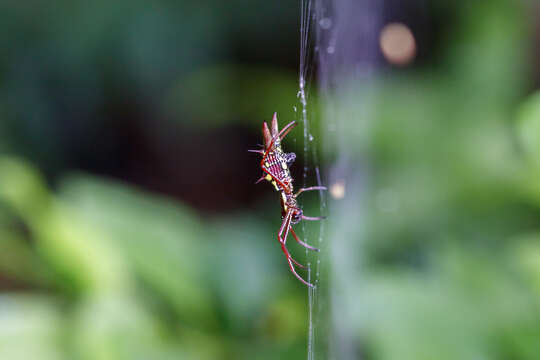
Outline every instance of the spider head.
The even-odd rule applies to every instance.
[[[293,213],[292,218],[291,220],[292,224],[298,224],[302,219],[303,212],[300,208]]]

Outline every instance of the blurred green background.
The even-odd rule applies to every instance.
[[[282,124],[296,119],[300,8],[294,1],[94,1],[20,2],[0,1],[0,297],[0,359],[293,359],[306,357],[308,312],[306,288],[290,274],[276,239],[280,216],[278,197],[268,184],[252,185],[259,178],[258,157],[246,152],[261,142],[260,125],[277,110]],[[343,333],[354,347],[353,356],[364,359],[540,359],[540,180],[540,34],[540,7],[534,2],[508,0],[439,2],[385,0],[381,23],[400,21],[411,28],[417,42],[417,58],[406,67],[390,66],[378,52],[376,86],[352,91],[343,102],[354,109],[360,98],[369,100],[370,124],[359,126],[354,117],[340,124],[350,163],[362,162],[363,181],[348,183],[344,200],[329,198],[327,235],[321,258],[327,273],[322,279],[318,315],[331,331],[316,332],[321,349],[329,342],[338,348]],[[320,151],[324,178],[343,155],[334,143],[322,115],[313,119],[314,146]],[[299,156],[292,170],[301,185],[304,160],[302,130],[290,133],[284,146]],[[315,194],[301,199],[309,215],[317,216],[320,209]],[[291,243],[290,249],[301,262],[307,262],[303,249]],[[349,203],[359,203],[363,212],[346,211]],[[306,224],[306,233],[317,232],[318,224]],[[342,317],[347,316],[347,327],[336,329]],[[309,101],[318,102],[314,84]],[[338,274],[346,286],[332,283]],[[349,249],[341,239],[359,245]],[[323,349],[316,358],[331,357]],[[361,229],[346,224],[365,224]]]

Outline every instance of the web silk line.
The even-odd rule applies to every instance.
[[[300,116],[303,126],[303,152],[305,163],[303,170],[303,187],[307,187],[310,159],[314,168],[318,187],[322,185],[321,177],[319,167],[319,160],[316,147],[311,144],[314,138],[310,130],[310,119],[311,111],[308,115],[308,102],[309,90],[314,70],[313,61],[314,50],[312,44],[315,37],[312,33],[314,28],[315,14],[313,6],[313,0],[300,0],[300,48],[299,71],[299,90],[297,96],[301,105],[301,111]],[[315,256],[316,260],[315,271],[313,271],[311,261],[307,261],[307,280],[316,286],[313,288],[308,288],[308,327],[307,356],[307,360],[314,360],[316,355],[316,346],[317,324],[321,310],[319,298],[320,294],[319,288],[320,284],[320,258],[318,253],[312,254],[306,249],[306,260],[311,256]],[[319,224],[318,241],[318,248],[321,248],[324,230],[324,223],[322,220]],[[319,191],[320,207],[321,214],[326,208],[323,192]],[[302,228],[306,243],[308,239],[305,223],[303,221]]]

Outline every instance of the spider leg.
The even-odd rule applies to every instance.
[[[304,188],[299,189],[299,190],[295,195],[295,197],[302,193],[302,192],[316,190],[326,190],[328,189],[324,186],[314,186],[310,187]]]
[[[273,137],[277,137],[281,140],[286,136],[288,132],[294,128],[297,125],[295,121],[293,121],[288,124],[280,131],[278,129],[277,114],[276,111],[273,115],[271,125],[271,133]]]
[[[306,266],[302,264],[301,264],[295,260],[295,259],[291,257],[290,259],[298,266],[303,269],[306,269]]]
[[[284,139],[284,138],[293,128],[297,126],[297,122],[293,121],[288,124],[276,135],[280,140],[280,141]]]
[[[286,213],[281,226],[278,233],[278,238],[282,243],[281,238],[282,240],[282,234],[286,227],[289,227],[292,215],[292,209],[289,209]]]
[[[282,250],[286,256],[291,271],[297,279],[299,279],[301,282],[310,287],[314,286],[303,279],[303,278],[298,275],[294,267],[293,262],[297,263],[291,256],[286,247],[286,239],[290,230],[292,230],[291,225],[292,209],[287,212],[287,213],[280,228],[278,235],[278,239],[282,246]],[[285,236],[283,237],[282,235],[285,230]]]
[[[265,180],[266,176],[267,175],[264,175],[256,181],[255,184],[257,184],[263,180]]]
[[[300,240],[292,228],[290,229],[291,233],[297,242],[301,245],[313,251],[319,252],[320,251],[319,249],[312,246]]]
[[[326,216],[312,217],[302,215],[302,219],[305,220],[312,221],[316,221],[326,219]]]
[[[265,152],[265,151],[261,149],[255,150],[250,150],[252,149],[246,151],[255,153],[264,154]]]
[[[298,124],[294,121],[290,123],[280,131],[279,136],[280,140],[283,140],[283,138]]]
[[[295,270],[293,264],[291,256],[290,258],[289,256],[288,261],[290,269],[295,277],[303,283],[308,286],[313,288],[314,286],[314,285],[308,282],[298,275]]]

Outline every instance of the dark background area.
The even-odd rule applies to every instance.
[[[290,93],[274,94],[274,98],[296,104],[294,85],[299,55],[299,5],[274,2],[210,2],[202,6],[188,2],[158,2],[151,4],[119,1],[112,4],[104,3],[43,6],[8,3],[3,4],[4,40],[3,77],[5,140],[13,152],[22,154],[39,165],[52,184],[67,170],[80,170],[120,179],[188,202],[201,210],[212,213],[237,209],[253,203],[263,190],[250,186],[258,171],[253,165],[253,158],[242,150],[259,142],[260,121],[271,116],[258,109],[273,106],[264,95],[272,85],[272,72],[280,74],[280,85],[291,89]],[[407,2],[387,1],[384,8],[384,23],[399,21],[407,23],[417,36],[418,56],[412,68],[434,67],[440,61],[445,35],[455,27],[455,6],[429,5],[421,1]],[[217,66],[219,74],[211,88],[192,94],[190,86],[200,76],[211,83],[212,72]],[[197,102],[193,107],[209,105],[202,114],[190,106],[190,100]],[[392,70],[379,53],[380,67]],[[242,98],[241,111],[235,112],[234,103]],[[288,119],[293,116],[291,104],[283,116]],[[251,75],[267,81],[257,85]],[[208,99],[216,91],[221,99]]]

